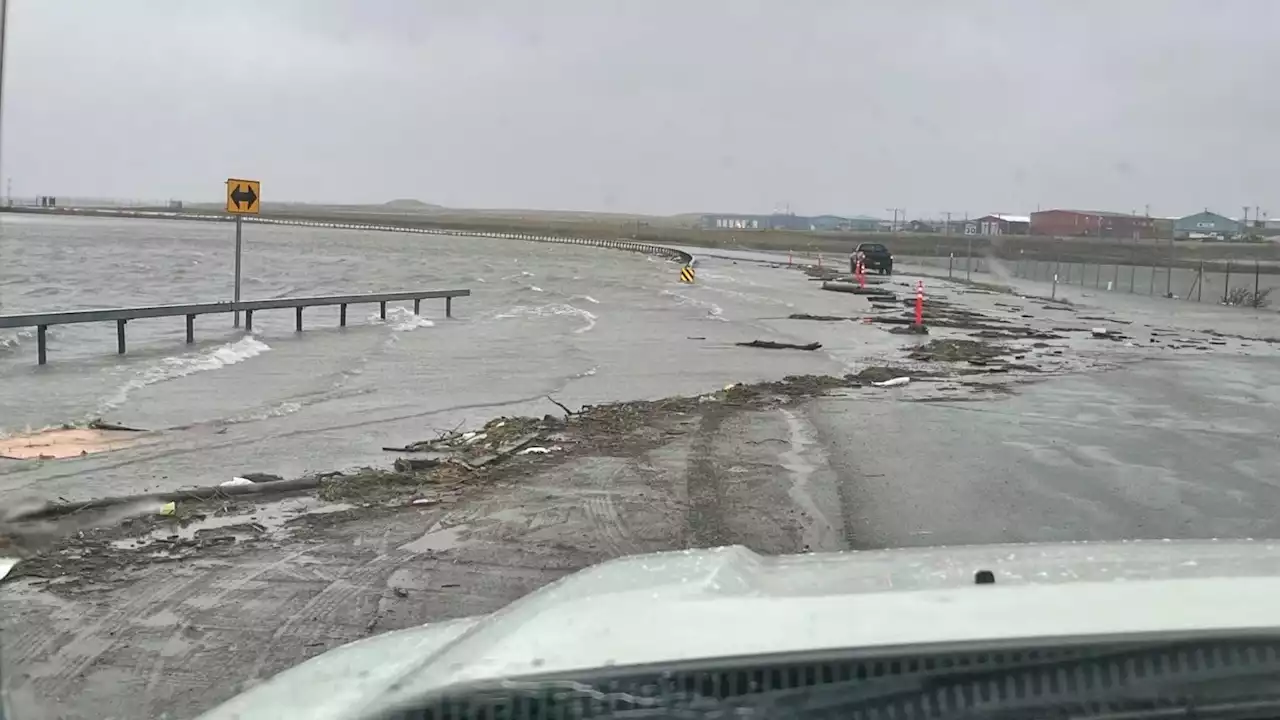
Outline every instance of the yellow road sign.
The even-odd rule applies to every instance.
[[[226,182],[226,212],[236,214],[259,214],[260,198],[260,181],[230,178]]]
[[[680,274],[680,278],[681,282],[693,284],[695,281],[695,273],[693,267],[687,265],[682,267]]]

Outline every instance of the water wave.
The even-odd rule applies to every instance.
[[[598,318],[595,314],[583,309],[564,303],[555,303],[535,307],[525,306],[516,306],[503,313],[496,315],[495,319],[504,319],[524,317],[574,316],[584,320],[584,325],[574,330],[575,334],[585,333],[594,328]]]
[[[4,335],[0,335],[0,353],[6,353],[15,352],[19,349],[23,342],[34,338],[36,334],[35,329],[23,329],[12,333]],[[52,331],[49,331],[49,337],[56,337]]]
[[[101,415],[122,405],[133,391],[153,385],[200,372],[215,370],[253,358],[271,349],[268,345],[252,336],[245,336],[239,340],[205,351],[164,358],[138,372],[112,394],[99,403],[96,414]]]
[[[706,310],[706,316],[710,319],[725,322],[729,321],[723,314],[723,308],[715,303],[686,295],[671,290],[663,289],[662,294],[674,297],[679,304],[692,306],[702,308]]]
[[[394,306],[387,309],[387,318],[384,322],[378,314],[368,316],[368,321],[372,324],[386,324],[393,332],[406,332],[420,328],[433,327],[435,323],[414,313],[406,307]]]

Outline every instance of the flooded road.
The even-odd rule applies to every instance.
[[[494,610],[568,573],[620,555],[736,543],[764,553],[1041,541],[1280,536],[1280,488],[1269,475],[1276,462],[1280,374],[1271,315],[1071,288],[1071,304],[1046,301],[1046,286],[1013,278],[1014,295],[904,273],[885,282],[900,298],[879,310],[864,297],[835,292],[769,257],[717,252],[700,259],[697,286],[678,285],[673,265],[623,253],[511,243],[525,277],[494,266],[472,302],[455,304],[459,319],[404,331],[378,325],[292,334],[291,322],[255,337],[272,348],[254,358],[142,387],[121,406],[120,420],[144,420],[159,428],[154,443],[68,462],[14,462],[0,471],[7,493],[78,497],[220,482],[252,470],[296,475],[355,458],[385,467],[395,455],[380,451],[506,415],[554,416],[545,429],[547,454],[522,456],[483,482],[430,483],[396,507],[303,496],[222,514],[216,508],[178,530],[127,530],[40,560],[37,572],[7,582],[0,593],[6,677],[20,718],[190,717],[310,656],[377,633]],[[585,403],[690,395],[674,405],[641,406],[594,442],[577,442],[547,393],[575,410]],[[947,305],[995,330],[936,326],[927,337],[895,334],[874,318],[902,315],[919,278],[943,315]],[[787,375],[833,375],[829,393],[793,395],[786,384],[766,383],[747,400],[735,401],[731,383],[778,380]],[[919,360],[942,341],[999,349],[1000,361],[972,356]],[[299,410],[239,422],[218,408],[297,401]],[[736,347],[753,339],[823,344],[813,353]],[[906,385],[881,388],[857,378],[869,371],[912,378]],[[360,369],[326,394],[346,362]],[[540,305],[526,298],[555,291],[562,297]],[[214,396],[183,406],[184,393]],[[9,372],[39,374],[8,359]],[[590,312],[556,314],[558,304]],[[282,398],[276,386],[301,390]]]

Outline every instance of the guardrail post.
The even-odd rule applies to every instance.
[[[37,330],[38,360],[38,365],[45,365],[47,362],[47,325],[38,325]]]
[[[420,313],[421,298],[414,298],[414,314],[417,315]]]
[[[126,341],[125,328],[127,320],[119,319],[117,322],[117,338],[118,354],[125,354],[126,350]]]
[[[452,315],[451,310],[452,301],[452,297],[446,297],[446,317],[451,319]]]
[[[245,310],[245,331],[252,334],[253,328],[252,320],[253,316],[253,310]]]
[[[186,317],[186,344],[194,344],[194,325],[195,315],[189,314]]]
[[[380,301],[380,318],[385,321],[387,313],[387,301]]]
[[[303,311],[303,307],[299,305],[296,309],[296,331],[300,333],[303,329],[302,321]]]
[[[340,327],[345,327],[347,318],[347,304],[344,303],[340,305]]]

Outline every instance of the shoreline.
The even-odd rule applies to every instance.
[[[676,246],[844,256],[859,242],[888,242],[901,257],[990,257],[1003,261],[1027,260],[1145,267],[1153,266],[1192,270],[1202,265],[1206,271],[1219,272],[1228,262],[1261,263],[1261,274],[1280,274],[1280,243],[1270,241],[1247,243],[1216,243],[1163,239],[1145,239],[1135,242],[1117,238],[1060,238],[1029,236],[966,236],[962,234],[857,232],[742,231],[706,230],[662,221],[666,218],[652,218],[653,222],[609,222],[601,220],[549,220],[468,213],[421,214],[398,212],[375,212],[371,209],[269,211],[255,221],[362,226],[408,232],[509,237],[516,239],[550,238],[554,242],[582,241]],[[172,211],[155,209],[57,208],[0,207],[0,212],[53,216],[115,217],[224,222],[235,218],[213,210]]]

